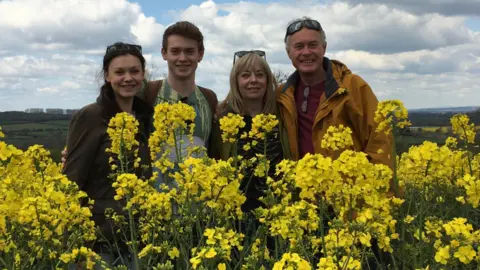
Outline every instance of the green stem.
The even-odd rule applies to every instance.
[[[350,203],[349,212],[349,222],[353,222],[353,211],[354,213],[353,204],[353,194],[350,194],[350,200],[349,205]]]
[[[399,197],[399,188],[397,172],[397,159],[396,140],[396,127],[394,123],[392,126],[393,147],[392,145],[392,159],[393,177],[393,181],[395,196],[398,197]]]
[[[125,122],[124,120],[124,124],[122,127],[122,131],[121,131],[119,155],[120,165],[121,172],[125,173],[126,171],[128,174],[128,170],[127,166],[124,161],[125,155],[124,157],[125,149],[125,143],[123,133],[124,135],[125,126]]]
[[[265,175],[265,179],[268,180],[268,175],[267,158],[267,135],[265,132],[264,137],[264,150],[263,148],[264,160]]]
[[[327,255],[327,253],[325,241],[324,222],[324,215],[323,211],[324,207],[323,199],[322,198],[320,194],[320,218],[321,216],[320,225],[320,229],[322,244],[322,246],[325,258]]]
[[[133,252],[133,260],[134,258],[135,269],[140,269],[139,267],[138,252],[136,234],[135,229],[135,225],[133,215],[131,208],[128,209],[129,222],[130,232],[132,252]],[[127,201],[130,199],[128,195],[127,196]]]
[[[467,134],[465,126],[462,125],[462,129],[464,133],[465,139],[464,141],[463,139],[464,145],[464,147],[467,153],[468,164],[469,164],[470,175],[473,175],[473,172],[471,162],[471,158],[470,154],[471,154],[468,150],[468,141]]]
[[[235,173],[235,177],[238,178],[238,174],[239,170],[238,165],[238,141],[232,145],[233,151],[234,163]]]
[[[4,265],[6,267],[7,267],[7,263],[0,257],[0,264],[1,262],[3,266]],[[11,268],[6,268],[9,269]]]
[[[467,155],[468,163],[471,177],[472,175],[473,177],[472,161],[471,157],[472,153],[467,150]]]
[[[362,251],[361,261],[359,262],[363,263],[364,259],[367,264],[368,267],[368,258],[367,260],[365,254],[366,246],[367,245],[364,245]]]
[[[359,232],[355,232],[353,242],[351,246],[350,247],[350,251],[345,262],[344,263],[341,269],[346,269],[347,266],[349,261],[352,256],[352,251],[354,247],[357,237],[357,233]]]
[[[391,256],[394,268],[395,269],[399,269],[396,263],[396,262],[395,258],[391,252],[390,255]],[[403,268],[403,263],[402,265],[402,270]]]
[[[419,244],[423,246],[422,242],[423,238],[422,236],[423,232],[424,220],[423,222],[424,217],[423,213],[424,209],[424,198],[423,196],[419,196],[421,197],[420,202],[420,211],[419,215],[420,215],[419,221],[420,225],[419,230]],[[423,253],[421,249],[420,252],[420,267],[422,267],[424,262],[423,261]],[[423,192],[421,193],[425,194],[426,190],[426,186],[424,184]],[[418,268],[418,267],[415,263],[416,268]]]
[[[37,201],[36,203],[35,201],[35,212],[37,220],[39,224],[40,236],[42,247],[43,258],[48,258],[48,256],[46,248],[47,248],[45,242],[43,238],[44,232],[43,226],[42,228],[43,223],[40,218],[38,211]],[[40,171],[42,179],[42,183],[44,182],[45,178],[44,173],[43,175],[43,170],[40,169]],[[34,161],[38,162],[37,160]]]
[[[181,150],[179,148],[177,144],[177,136],[175,130],[173,130],[173,134],[175,147],[175,150],[177,163],[180,163],[181,161],[181,157],[180,159],[181,154]]]

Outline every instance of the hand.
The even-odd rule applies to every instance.
[[[61,152],[62,156],[61,160],[62,164],[62,167],[64,167],[66,162],[66,158],[68,151],[67,153],[67,148],[63,148],[65,149]]]

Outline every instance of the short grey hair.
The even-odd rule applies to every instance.
[[[296,18],[288,22],[285,31],[286,32],[289,26],[294,23],[306,20],[313,20],[313,19],[307,16],[304,16],[300,18]],[[326,45],[326,35],[324,29],[320,30],[321,41],[323,45]],[[285,42],[285,48],[288,50],[290,35],[286,37]]]

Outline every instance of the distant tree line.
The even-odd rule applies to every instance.
[[[412,126],[422,126],[420,127],[429,126],[436,127],[447,126],[451,126],[450,118],[457,113],[450,113],[452,112],[444,113],[430,113],[422,112],[420,113],[414,112],[409,114],[409,119],[412,123]],[[473,112],[467,113],[472,123],[476,125],[480,125],[480,110]]]

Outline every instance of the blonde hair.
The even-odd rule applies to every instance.
[[[263,108],[261,112],[263,114],[276,114],[276,98],[275,91],[278,85],[268,64],[264,58],[254,53],[249,53],[236,61],[230,72],[230,89],[228,94],[224,101],[219,104],[219,110],[221,114],[225,114],[227,110],[231,110],[235,113],[242,115],[245,115],[244,102],[239,90],[238,81],[238,75],[242,72],[251,68],[259,63],[267,78],[266,91],[263,98]]]

